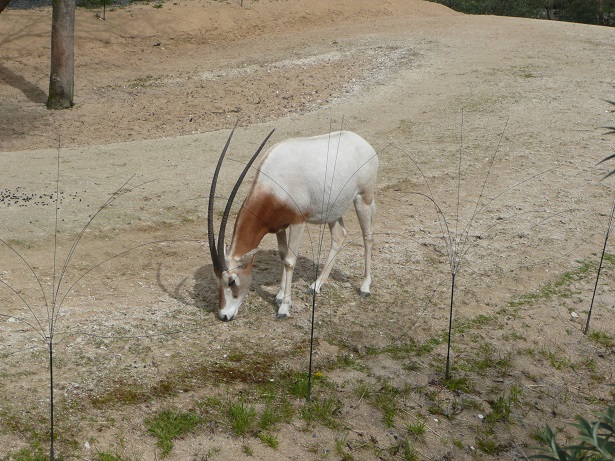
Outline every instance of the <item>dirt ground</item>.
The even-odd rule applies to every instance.
[[[99,10],[77,10],[75,107],[55,112],[44,109],[49,70],[50,9],[6,10],[0,16],[0,319],[0,458],[48,443],[48,360],[46,342],[51,322],[55,341],[56,431],[60,453],[67,459],[102,459],[101,452],[128,460],[160,460],[160,450],[143,421],[165,408],[198,409],[206,422],[177,440],[167,460],[235,459],[525,459],[532,454],[536,433],[546,423],[562,431],[562,442],[575,433],[567,423],[579,414],[588,416],[612,402],[615,266],[607,260],[592,311],[593,339],[583,335],[613,196],[613,180],[599,181],[610,166],[596,164],[613,151],[615,140],[605,127],[614,125],[615,62],[613,29],[592,26],[513,18],[464,16],[437,4],[415,0],[266,0],[250,1],[181,0],[108,9],[104,21]],[[220,197],[229,192],[245,160],[273,127],[273,141],[343,129],[359,132],[380,155],[372,297],[358,298],[362,269],[362,239],[355,217],[346,217],[349,236],[328,284],[317,299],[314,366],[337,403],[334,424],[307,424],[298,398],[293,416],[275,426],[276,450],[254,435],[234,436],[223,416],[203,411],[212,395],[224,402],[241,398],[261,406],[255,386],[307,370],[312,300],[305,292],[320,254],[321,228],[311,227],[302,248],[290,319],[276,321],[273,300],[280,269],[274,237],[266,237],[257,256],[252,292],[235,321],[226,324],[215,319],[215,286],[207,250],[205,217],[210,179],[218,155],[234,122],[240,121],[220,181]],[[443,383],[452,268],[457,261],[452,373],[470,384],[461,391]],[[386,423],[382,403],[356,390],[369,388],[382,396],[394,388],[395,419]],[[486,422],[500,396],[512,402],[510,416]],[[425,421],[425,434],[411,430],[416,421]],[[137,389],[148,395],[126,399],[126,392]],[[426,355],[410,344],[432,344]]]

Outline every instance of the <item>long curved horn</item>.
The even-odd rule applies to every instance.
[[[225,155],[228,149],[229,145],[237,124],[235,124],[228,138],[217,163],[212,180],[208,205],[208,237],[210,252],[215,273],[220,275],[223,271],[227,270],[224,258],[219,258],[216,247],[213,222],[214,206],[215,192],[219,173]]]
[[[224,241],[226,225],[235,196],[245,176],[253,163],[264,147],[267,142],[276,129],[273,129],[262,142],[258,149],[245,166],[234,187],[230,195],[221,221],[218,238],[218,244],[217,248],[218,254],[218,259],[223,262],[225,269],[222,270],[227,270],[226,265],[224,251]]]

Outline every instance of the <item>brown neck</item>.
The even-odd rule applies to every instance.
[[[242,207],[238,215],[235,225],[229,253],[229,257],[236,259],[240,258],[251,251],[257,248],[264,236],[269,232],[269,228],[257,217]]]
[[[234,258],[239,258],[257,248],[264,236],[268,233],[276,233],[285,229],[290,225],[304,222],[310,214],[306,211],[301,213],[293,206],[289,205],[273,194],[256,184],[251,190],[242,207],[237,217],[230,251],[229,255]]]

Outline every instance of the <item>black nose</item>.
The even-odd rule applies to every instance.
[[[226,322],[226,321],[230,321],[232,319],[226,315],[225,314],[222,318],[222,320]]]

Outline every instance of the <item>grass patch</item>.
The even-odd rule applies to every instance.
[[[246,403],[244,397],[242,396],[239,402],[229,402],[228,413],[229,422],[234,433],[238,436],[242,436],[254,432],[255,426],[257,419],[257,413],[254,405]]]
[[[467,376],[455,377],[451,376],[443,381],[444,384],[447,389],[453,392],[458,392],[471,393],[475,391],[469,380]]]
[[[615,345],[615,336],[606,333],[601,331],[594,331],[590,333],[589,332],[588,336],[591,340],[600,345],[606,348],[613,348]]]
[[[398,389],[385,382],[383,386],[378,391],[370,391],[363,396],[376,408],[382,413],[382,420],[385,425],[390,428],[394,427],[395,423],[395,419],[399,411],[397,403],[397,399],[400,393]]]
[[[335,399],[331,397],[317,397],[305,403],[301,409],[301,418],[305,420],[308,424],[319,423],[328,428],[335,429],[339,426],[336,416],[340,409],[340,403]]]
[[[423,343],[417,343],[414,339],[410,339],[408,343],[399,345],[391,345],[380,348],[368,348],[366,352],[369,355],[389,354],[392,358],[397,360],[425,355],[433,351],[437,346],[443,342],[443,338],[432,338]]]
[[[423,438],[425,434],[426,428],[426,419],[418,419],[414,423],[410,423],[406,424],[406,428],[411,436],[417,439],[419,438]]]
[[[37,444],[37,445],[31,448],[24,448],[15,453],[9,454],[5,457],[0,458],[0,460],[5,461],[49,461],[49,456],[45,452],[41,446]],[[55,458],[60,461],[65,459],[64,458],[60,456]]]
[[[513,307],[533,305],[540,301],[549,300],[556,296],[563,298],[568,298],[574,294],[569,287],[573,282],[581,280],[593,274],[597,271],[597,266],[595,262],[587,260],[581,261],[575,269],[562,273],[553,281],[541,285],[537,291],[521,295],[508,303],[508,307]],[[615,261],[613,255],[605,256],[605,261],[612,265]]]
[[[164,410],[146,419],[144,423],[147,431],[157,439],[157,445],[161,452],[161,457],[163,458],[169,455],[174,445],[174,440],[191,431],[199,424],[201,420],[199,416],[191,412],[184,412],[177,410]]]
[[[264,405],[257,424],[259,429],[264,430],[272,429],[279,423],[283,421],[290,421],[293,414],[293,409],[288,399],[284,396],[279,396],[279,399],[269,399],[265,401]]]
[[[513,366],[512,359],[508,356],[501,356],[496,353],[496,349],[490,344],[485,342],[478,345],[478,350],[471,351],[472,355],[459,363],[458,368],[462,371],[468,373],[478,372],[482,373],[495,371],[498,375],[503,377],[507,376]]]
[[[252,384],[268,383],[274,371],[275,358],[270,354],[246,356],[229,353],[233,359],[223,363],[203,363],[181,370],[161,379],[153,385],[148,386],[132,381],[118,379],[114,381],[106,392],[90,397],[91,402],[95,408],[100,409],[117,406],[141,404],[175,395],[179,392],[188,392],[201,387],[208,383],[221,384],[247,383]]]
[[[266,445],[275,450],[277,450],[277,449],[279,445],[279,441],[278,440],[274,435],[267,432],[259,432],[257,435],[260,440]]]
[[[282,377],[281,380],[280,385],[288,389],[288,393],[294,397],[306,399],[309,397],[309,390],[308,386],[309,382],[309,376],[305,373],[301,372]],[[334,386],[322,373],[317,372],[312,375],[311,384],[313,390],[332,389]]]
[[[572,363],[569,357],[565,355],[561,352],[552,350],[544,346],[539,352],[542,357],[549,361],[550,364],[554,369],[559,370],[572,367]]]
[[[456,333],[461,334],[465,333],[469,331],[489,327],[494,327],[494,325],[499,325],[499,318],[495,316],[491,316],[482,314],[473,318],[469,318],[454,320],[453,325],[453,329]]]

